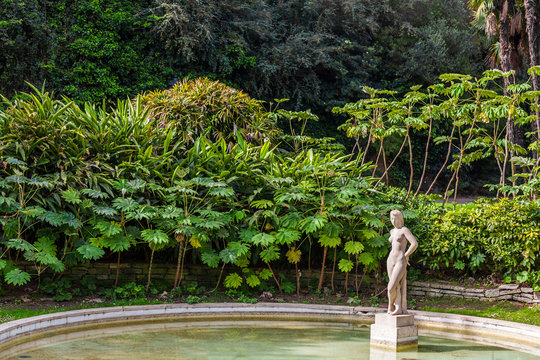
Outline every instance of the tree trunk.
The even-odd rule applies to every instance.
[[[328,249],[327,245],[326,247],[325,245],[324,249],[322,262],[320,278],[319,279],[318,288],[319,292],[322,288],[324,274],[325,266],[325,262]]]
[[[150,261],[148,273],[147,283],[146,287],[146,291],[150,290],[149,289],[150,284],[151,280],[151,272],[153,261],[154,254],[155,250],[153,249],[152,249]]]
[[[526,31],[528,40],[529,54],[529,63],[530,67],[536,66],[540,65],[540,43],[538,15],[539,9],[537,0],[524,0],[526,24]],[[533,132],[536,132],[533,136],[533,141],[538,141],[538,132],[540,129],[540,111],[535,111],[536,117],[531,126]],[[533,91],[540,91],[540,78],[534,74],[532,76],[532,87]],[[539,102],[537,97],[534,102],[538,105]],[[538,159],[538,154],[535,150],[535,155]]]

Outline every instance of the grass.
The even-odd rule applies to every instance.
[[[410,307],[417,310],[457,314],[490,318],[510,321],[540,326],[540,307],[536,306],[527,307],[518,305],[510,302],[490,303],[477,300],[449,298],[450,297],[442,297],[438,298],[410,299],[409,303]],[[111,302],[95,303],[90,304],[86,303],[71,303],[66,306],[52,306],[36,309],[29,309],[17,307],[0,310],[0,323],[6,322],[28,317],[64,311],[82,309],[101,307],[158,304],[163,303],[162,301],[140,298],[128,300],[119,300]],[[299,303],[314,303],[305,299]],[[322,297],[317,303],[325,303]],[[220,300],[231,301],[230,297]],[[378,304],[371,303],[370,306],[377,306]],[[212,301],[217,299],[208,299]]]
[[[483,317],[516,322],[540,326],[540,308],[536,307],[516,309],[511,309],[506,306],[501,304],[497,304],[484,309],[452,309],[428,306],[420,308],[420,310],[427,311],[447,313]]]

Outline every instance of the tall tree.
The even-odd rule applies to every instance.
[[[538,0],[524,0],[526,27],[526,31],[528,39],[529,57],[529,64],[531,67],[540,65],[540,48],[539,19],[538,15],[539,11]],[[536,117],[532,124],[532,130],[536,133],[540,128],[540,112],[537,108],[536,113]],[[532,87],[534,91],[540,91],[540,79],[534,72],[532,75]],[[534,139],[538,140],[538,135],[535,133]],[[538,99],[536,99],[536,103],[538,104]]]

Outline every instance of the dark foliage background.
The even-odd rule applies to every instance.
[[[209,76],[245,90],[255,97],[267,100],[275,98],[290,98],[289,107],[310,108],[323,114],[333,107],[361,98],[360,85],[405,90],[412,84],[433,82],[439,73],[452,72],[475,74],[481,71],[482,51],[474,31],[469,23],[470,14],[465,1],[455,0],[295,0],[287,1],[265,0],[244,1],[238,0],[83,0],[75,2],[64,0],[3,0],[0,5],[0,92],[11,97],[16,91],[27,90],[25,81],[35,84],[46,82],[47,88],[81,101],[99,101],[132,95],[147,90],[169,87],[175,80],[191,75]]]

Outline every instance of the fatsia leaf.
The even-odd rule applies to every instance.
[[[252,274],[246,278],[246,281],[247,285],[253,288],[254,288],[260,285],[261,283],[259,277],[254,274]]]
[[[345,272],[350,272],[353,268],[354,265],[352,261],[347,259],[341,259],[338,264],[338,267],[340,271]]]
[[[261,269],[258,274],[261,279],[265,280],[269,279],[272,275],[271,271],[268,269]]]
[[[77,252],[82,255],[83,258],[87,260],[96,260],[102,257],[105,253],[106,252],[102,249],[97,247],[90,244],[87,244],[80,246],[77,248]]]
[[[6,273],[4,278],[6,282],[7,283],[12,285],[19,286],[26,284],[30,279],[30,275],[26,272],[24,272],[17,268],[16,268]]]
[[[55,255],[57,250],[54,240],[48,237],[43,236],[45,237],[40,237],[34,244],[36,251],[52,255]]]
[[[98,220],[94,225],[95,230],[99,230],[101,234],[108,236],[113,236],[121,233],[122,229],[120,225],[113,221]]]
[[[247,242],[252,242],[252,237],[259,233],[258,232],[258,231],[252,228],[246,228],[248,229],[243,229],[239,231],[239,238],[244,241]]]
[[[238,257],[237,252],[233,249],[227,247],[219,252],[219,257],[224,263],[229,264],[234,263],[237,261]]]
[[[203,263],[212,268],[216,268],[219,264],[220,258],[216,252],[212,249],[209,250],[204,252],[203,252],[201,256],[201,259]]]
[[[358,257],[358,261],[364,265],[367,266],[374,262],[374,259],[372,254],[368,252],[365,252],[359,255],[361,256]]]
[[[224,226],[224,223],[220,221],[216,220],[205,219],[203,220],[197,224],[200,227],[207,229],[218,229]]]
[[[242,277],[236,273],[231,273],[225,278],[224,283],[226,287],[231,288],[237,288],[241,286],[243,281]]]
[[[296,248],[293,247],[287,251],[286,256],[289,262],[293,264],[295,264],[299,262],[301,257],[301,251],[296,249]]]
[[[7,265],[7,261],[2,259],[0,259],[0,270],[1,270]]]
[[[328,221],[326,217],[325,217],[320,214],[316,214],[315,216],[310,216],[301,221],[300,225],[301,225],[302,229],[307,233],[313,233],[322,228],[327,222]]]
[[[77,204],[81,203],[81,200],[78,191],[77,191],[73,189],[69,189],[62,192],[62,196],[66,202],[73,204]]]
[[[208,190],[208,194],[212,196],[221,197],[227,197],[225,198],[233,197],[235,194],[234,190],[230,187],[213,187]]]
[[[321,235],[321,236],[318,241],[323,247],[328,247],[333,248],[340,245],[341,243],[341,239],[338,237],[332,237],[325,235]]]
[[[108,247],[111,251],[116,252],[121,252],[126,250],[130,248],[134,241],[134,237],[129,234],[127,235],[123,235],[109,236],[105,238],[103,242],[104,246]]]
[[[356,255],[363,251],[364,247],[360,242],[354,241],[348,241],[345,245],[344,249],[346,253],[352,255]]]
[[[134,200],[133,199],[128,197],[129,198],[117,198],[113,200],[112,205],[114,208],[120,211],[124,212],[133,211],[138,207],[138,203]]]
[[[94,206],[94,208],[93,209],[95,214],[102,216],[108,217],[112,217],[118,214],[117,210],[114,209],[114,208],[106,206]]]
[[[195,236],[191,236],[189,240],[189,242],[193,248],[198,248],[202,247],[202,245],[198,238]]]
[[[263,261],[267,263],[272,261],[275,260],[279,259],[280,255],[278,246],[272,245],[262,251],[261,250],[260,256]]]
[[[4,244],[9,248],[17,250],[26,252],[29,251],[33,251],[34,249],[33,245],[26,241],[26,240],[15,238],[17,239],[11,239]]]
[[[51,225],[55,227],[58,227],[64,224],[64,220],[61,214],[59,213],[54,212],[50,211],[46,212],[40,216],[39,215],[40,220],[44,221]]]
[[[77,229],[82,226],[82,225],[81,221],[76,218],[74,214],[67,212],[62,212],[61,215],[63,223],[64,224],[69,226],[75,229]]]
[[[294,241],[298,241],[299,240],[301,236],[301,232],[297,230],[285,228],[282,228],[272,234],[276,237],[276,243],[281,245],[285,244],[289,245],[293,243]]]
[[[248,253],[249,251],[249,245],[245,243],[239,241],[237,242],[229,242],[228,245],[233,251],[235,251],[238,257],[242,256]]]
[[[272,201],[263,199],[261,200],[256,200],[251,202],[250,205],[252,207],[258,209],[265,209],[270,208],[274,206],[274,204]]]
[[[106,193],[98,190],[92,189],[84,189],[80,192],[92,198],[97,199],[105,199],[109,197],[110,196]]]
[[[146,229],[141,232],[141,236],[144,241],[151,245],[157,246],[162,245],[166,245],[169,240],[168,236],[163,231],[159,230]]]
[[[258,233],[251,238],[251,242],[256,245],[265,246],[267,246],[274,243],[276,239],[273,235],[265,233]]]

